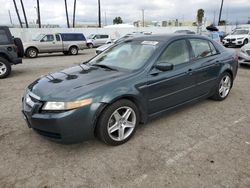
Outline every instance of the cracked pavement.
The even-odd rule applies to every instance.
[[[21,100],[25,87],[39,76],[85,61],[94,55],[94,50],[84,50],[77,56],[64,56],[60,54],[44,55],[35,59],[24,59],[22,65],[13,66],[13,73],[8,79],[0,80],[0,161],[0,187],[48,187],[153,187],[174,187],[181,188],[185,187],[200,188],[250,188],[250,182],[250,67],[240,67],[232,90],[229,96],[225,101],[219,102],[207,100],[160,117],[140,126],[133,138],[125,144],[117,147],[107,146],[97,140],[93,140],[73,145],[63,145],[52,142],[42,137],[27,127],[21,113]]]

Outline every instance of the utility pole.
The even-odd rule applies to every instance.
[[[37,0],[37,10],[38,22],[39,28],[41,28],[41,24],[40,13],[40,9],[39,0]]]
[[[16,1],[14,0],[13,1],[15,8],[16,12],[19,22],[21,28],[23,28],[20,16],[17,8]]]
[[[75,19],[76,5],[76,0],[74,0],[74,4],[73,17],[73,28],[75,28]]]
[[[22,8],[25,21],[26,27],[27,28],[29,28],[26,15],[25,9],[23,3],[23,2],[24,1],[20,0]]]
[[[11,25],[13,25],[11,14],[9,9],[8,11],[9,17]]]
[[[220,25],[221,17],[223,6],[224,0],[222,0],[221,3],[220,11],[219,16],[218,25]]]
[[[67,27],[70,28],[69,20],[68,15],[67,4],[67,0],[65,0],[65,5],[66,17],[67,23]]]
[[[142,27],[144,27],[145,26],[144,21],[144,9],[142,9]]]
[[[98,0],[98,27],[101,28],[101,9],[100,0]]]
[[[106,14],[106,10],[105,12],[105,26],[107,26],[107,21]]]

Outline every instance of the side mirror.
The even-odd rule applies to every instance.
[[[44,42],[44,39],[41,39],[40,42]]]
[[[157,64],[156,63],[155,68],[161,71],[166,71],[173,70],[173,66],[174,68],[173,64],[169,63],[162,62],[162,63]]]

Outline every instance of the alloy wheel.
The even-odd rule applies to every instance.
[[[127,106],[123,106],[125,107],[120,107],[119,109],[115,110],[113,114],[110,116],[107,127],[108,133],[110,137],[111,138],[116,141],[122,141],[129,137],[132,133],[136,125],[136,115],[133,109]]]
[[[0,76],[5,74],[7,70],[7,68],[5,64],[1,62],[0,63]]]
[[[229,94],[231,87],[231,78],[227,75],[225,75],[221,80],[219,89],[219,93],[222,98],[224,98]]]

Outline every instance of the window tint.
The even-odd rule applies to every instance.
[[[217,52],[213,44],[209,41],[201,39],[190,39],[190,41],[194,54],[193,60],[206,57],[216,54]]]
[[[96,35],[95,38],[96,39],[100,39],[101,38],[100,35]]]
[[[5,31],[6,30],[0,30],[0,43],[8,43],[9,41],[7,34]]]
[[[61,34],[62,40],[65,41],[85,41],[86,40],[83,34],[79,34],[75,33],[77,34]]]
[[[54,36],[52,35],[47,35],[43,37],[45,38],[41,39],[46,42],[54,41]]]
[[[57,33],[55,36],[56,36],[56,41],[60,41],[60,37]]]
[[[101,35],[101,37],[102,39],[107,38],[108,38],[108,35]]]
[[[187,44],[185,40],[179,40],[170,44],[158,60],[157,63],[170,63],[174,65],[176,65],[188,62],[189,60],[189,53]]]

